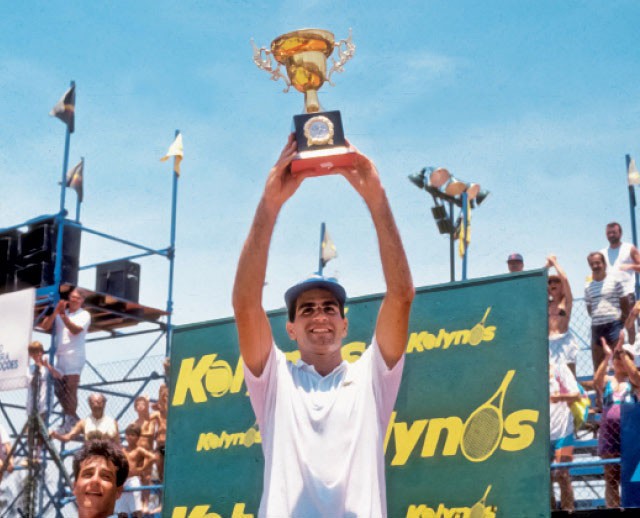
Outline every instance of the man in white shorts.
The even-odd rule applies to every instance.
[[[377,234],[383,271],[387,287],[379,312],[372,343],[357,361],[349,364],[341,359],[341,344],[347,334],[348,322],[344,316],[345,290],[336,280],[316,275],[293,286],[284,294],[290,319],[285,326],[289,337],[297,342],[302,358],[294,366],[274,343],[269,321],[262,306],[262,295],[271,236],[282,205],[294,194],[304,177],[291,175],[290,165],[297,152],[295,140],[291,137],[270,173],[249,234],[240,257],[233,293],[233,302],[247,385],[260,430],[265,461],[263,492],[258,517],[284,516],[294,518],[382,517],[387,516],[383,441],[401,381],[408,330],[408,321],[414,288],[403,246],[383,187],[374,164],[354,148],[355,162],[353,167],[340,171],[362,198],[370,211]]]
[[[81,373],[86,360],[85,347],[86,334],[91,322],[91,314],[82,308],[85,298],[84,294],[77,288],[70,293],[68,301],[61,300],[56,307],[52,314],[46,316],[40,327],[46,331],[54,328],[55,336],[56,357],[55,368],[62,374],[61,378],[54,380],[54,389],[63,411],[64,420],[59,432],[66,433],[79,421],[77,410],[78,401],[77,396]]]

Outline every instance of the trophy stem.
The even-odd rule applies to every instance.
[[[314,113],[320,111],[320,105],[317,90],[308,90],[304,92],[305,96],[305,109],[306,113]]]

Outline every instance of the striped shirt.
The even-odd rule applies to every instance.
[[[620,319],[621,315],[620,300],[625,294],[623,286],[616,276],[612,275],[608,275],[601,281],[592,280],[585,285],[585,302],[591,309],[592,325],[595,326],[613,322]]]

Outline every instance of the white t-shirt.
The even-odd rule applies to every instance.
[[[258,379],[245,367],[245,379],[260,429],[265,463],[263,492],[258,516],[264,518],[326,518],[355,517],[379,518],[387,516],[383,442],[401,381],[404,357],[389,371],[374,336],[372,343],[357,361],[351,364],[344,361],[327,376],[320,376],[314,368],[300,360],[295,365],[287,361],[283,353],[274,345],[262,375]]]
[[[605,248],[600,251],[604,256],[607,264],[607,270],[615,275],[623,285],[625,294],[635,293],[635,271],[620,270],[620,266],[627,264],[635,264],[631,256],[631,252],[633,245],[630,243],[622,242],[618,248]]]
[[[85,338],[91,322],[91,317],[89,312],[81,308],[72,313],[67,313],[68,318],[74,324],[82,328],[81,332],[75,335],[65,326],[60,316],[56,316],[56,366],[61,370],[64,375],[76,374],[80,374],[86,358],[85,349]]]
[[[116,420],[111,417],[104,415],[99,419],[95,419],[91,414],[84,419],[84,432],[85,440],[96,438],[109,438],[114,439],[118,436]]]

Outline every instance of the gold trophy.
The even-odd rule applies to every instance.
[[[321,111],[317,93],[325,81],[332,85],[331,76],[334,72],[343,72],[345,63],[354,56],[355,50],[350,31],[349,37],[336,43],[332,33],[321,29],[302,29],[282,35],[272,41],[270,48],[259,48],[251,41],[254,50],[253,61],[261,69],[271,74],[271,79],[276,81],[282,78],[287,86],[283,92],[288,92],[291,85],[305,95],[305,113],[293,117],[293,128],[298,146],[298,154],[291,164],[291,173],[295,174],[305,171],[305,176],[315,176],[329,174],[337,168],[352,165],[355,154],[349,150],[345,140],[339,111]],[[332,58],[333,64],[327,75],[327,61],[336,47],[338,51],[338,60]],[[283,74],[280,68],[281,64],[285,67],[287,75]]]

